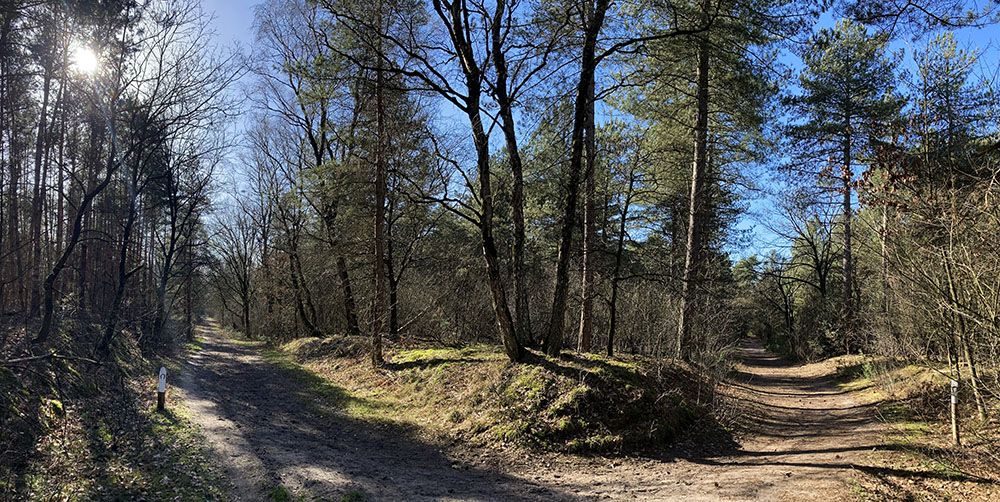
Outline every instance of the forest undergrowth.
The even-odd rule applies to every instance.
[[[886,444],[902,452],[887,466],[896,469],[925,469],[941,474],[943,478],[918,478],[890,481],[886,479],[872,480],[862,484],[868,499],[918,498],[930,493],[943,493],[942,486],[951,478],[958,479],[964,477],[986,481],[1000,478],[1000,425],[979,419],[975,403],[967,388],[960,391],[958,413],[962,445],[953,445],[948,401],[950,380],[947,365],[895,358],[856,355],[835,357],[841,389],[871,393],[879,404],[876,408],[877,418],[887,424]],[[977,501],[977,491],[950,494]],[[998,399],[989,399],[991,409],[999,404]]]
[[[225,498],[224,479],[209,460],[200,431],[190,423],[181,400],[172,400],[165,413],[155,412],[156,369],[163,364],[173,378],[182,349],[164,350],[163,354],[145,356],[132,338],[121,337],[108,356],[98,359],[85,348],[94,346],[88,335],[95,331],[79,325],[73,330],[80,335],[54,337],[46,352],[47,365],[8,356],[0,370],[0,440],[0,500],[217,500]]]

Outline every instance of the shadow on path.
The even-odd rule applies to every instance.
[[[745,339],[740,344],[741,366],[733,372],[724,392],[727,398],[735,402],[748,436],[741,446],[727,451],[715,451],[687,456],[688,461],[717,468],[776,467],[788,478],[793,474],[786,468],[799,468],[808,472],[843,471],[846,477],[853,470],[879,477],[936,479],[979,483],[992,481],[962,474],[883,467],[866,453],[905,450],[901,445],[886,442],[885,425],[878,418],[877,407],[886,403],[856,390],[844,390],[839,385],[836,368],[824,363],[797,364],[770,353],[755,339]]]
[[[338,500],[348,494],[361,494],[374,500],[573,500],[573,496],[450,457],[431,445],[421,442],[397,427],[383,426],[352,419],[334,410],[320,409],[299,375],[265,362],[257,346],[225,339],[210,328],[201,330],[202,348],[191,356],[180,384],[192,413],[226,466],[234,485],[234,497],[241,500],[260,500],[280,485],[288,488],[293,494],[325,500]],[[341,400],[332,399],[333,404],[342,406],[356,398],[329,384],[331,392],[342,392]]]
[[[849,495],[847,481],[860,472],[884,480],[920,479],[983,482],[989,481],[914,468],[884,467],[871,451],[893,452],[901,448],[884,442],[885,426],[876,419],[876,401],[837,387],[836,371],[827,364],[797,365],[772,355],[751,339],[741,347],[744,362],[722,393],[737,403],[738,421],[748,425],[740,444],[726,440],[716,444],[696,439],[655,456],[607,458],[535,453],[524,459],[507,459],[495,452],[459,450],[453,455],[418,438],[414,431],[356,420],[339,411],[347,405],[377,406],[307,372],[278,367],[264,360],[260,346],[225,339],[210,327],[202,330],[202,349],[192,354],[180,382],[195,422],[200,425],[229,472],[237,500],[261,500],[279,483],[307,499],[338,500],[351,493],[363,493],[367,500],[454,500],[493,501],[610,499],[627,500],[794,500],[833,499]]]

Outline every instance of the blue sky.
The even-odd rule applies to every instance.
[[[748,213],[737,223],[737,229],[751,234],[751,243],[739,243],[729,249],[731,255],[736,259],[754,254],[767,254],[773,249],[785,249],[789,243],[785,242],[775,233],[768,228],[768,222],[772,226],[781,224],[776,218],[774,201],[768,193],[750,194],[745,201],[748,207]],[[997,43],[1000,39],[1000,25],[995,24],[980,28],[965,28],[953,31],[959,48],[981,53],[979,61],[981,77],[993,80],[1000,78],[1000,64],[1000,47]],[[901,74],[908,74],[912,77],[916,73],[915,51],[921,50],[933,36],[941,32],[932,32],[915,39],[911,36],[901,35],[890,44],[890,49],[894,52],[902,52],[899,69]],[[838,19],[829,11],[821,16],[814,28],[814,34],[824,28],[832,28]],[[785,50],[779,58],[780,63],[797,70],[802,68],[802,61],[796,56]],[[767,174],[765,171],[756,182],[767,183]],[[775,151],[775,157],[782,157],[781,153]],[[794,92],[794,88],[788,90]]]
[[[217,43],[227,46],[237,44],[245,51],[253,55],[253,22],[256,0],[245,1],[233,0],[202,0],[205,11],[214,16],[213,24],[217,35]],[[729,251],[736,258],[755,253],[765,253],[769,250],[782,245],[773,233],[764,226],[763,216],[771,212],[772,202],[766,194],[751,196],[746,200],[749,210],[736,227],[752,236],[748,246],[740,245],[732,247]],[[994,25],[984,28],[969,28],[956,31],[956,39],[961,47],[980,50],[983,54],[981,61],[984,75],[996,78],[1000,49],[995,41],[1000,40],[1000,26]],[[926,43],[926,37],[915,41],[907,37],[902,37],[891,44],[893,49],[905,51],[900,69],[912,72],[914,68],[913,51]],[[781,56],[780,62],[796,69],[801,66],[796,57],[787,53]],[[834,25],[835,19],[831,13],[823,14],[815,30]],[[455,117],[455,110],[442,109],[447,121]],[[766,177],[762,177],[757,182],[766,182]]]
[[[219,42],[225,44],[238,41],[243,47],[248,47],[253,38],[252,33],[252,26],[256,1],[222,0],[203,0],[203,7],[206,12],[215,15],[214,23]]]

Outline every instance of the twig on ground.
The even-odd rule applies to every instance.
[[[90,358],[60,354],[54,351],[48,353],[4,360],[0,360],[0,366],[11,366],[39,361],[47,359],[73,360],[85,362],[96,365],[101,365],[101,362]]]

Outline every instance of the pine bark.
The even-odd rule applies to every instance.
[[[595,84],[592,79],[588,92],[588,105],[585,138],[586,159],[584,217],[582,249],[581,311],[578,338],[578,351],[583,353],[591,351],[593,331],[594,263],[594,255],[596,242],[595,175],[596,164]]]
[[[686,249],[676,338],[675,355],[679,358],[685,358],[690,355],[685,350],[690,341],[693,321],[697,306],[699,282],[703,267],[702,241],[704,203],[708,158],[709,67],[709,52],[708,33],[702,33],[698,40],[698,62],[696,80],[697,89],[696,93],[695,146],[689,195]],[[710,0],[702,0],[702,16],[707,20],[710,7]]]
[[[842,213],[843,236],[842,269],[842,284],[841,297],[842,305],[845,352],[850,354],[854,333],[854,319],[853,288],[854,268],[852,248],[852,191],[853,170],[852,165],[852,137],[849,130],[845,138],[841,181],[842,201],[841,205]]]
[[[385,152],[386,145],[385,128],[384,86],[382,64],[381,42],[382,36],[378,33],[379,49],[376,56],[379,60],[376,72],[375,94],[376,102],[376,143],[375,162],[376,166],[375,181],[374,243],[372,263],[374,284],[372,304],[371,335],[371,363],[376,367],[384,365],[382,350],[382,340],[386,317],[386,273],[385,268],[386,242],[386,208],[387,174]],[[382,15],[382,2],[378,1],[377,20],[381,31]]]
[[[47,64],[44,70],[42,100],[38,125],[34,156],[34,182],[30,226],[32,249],[29,312],[32,316],[36,315],[40,306],[41,294],[40,290],[42,259],[42,223],[43,203],[45,192],[44,174],[46,170],[43,166],[44,153],[47,145],[47,118],[51,86],[51,64]]]

